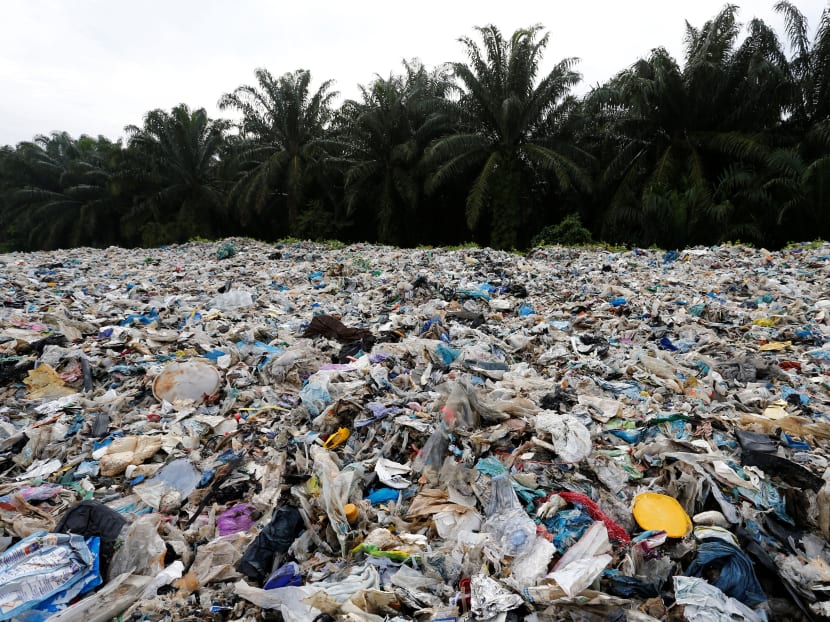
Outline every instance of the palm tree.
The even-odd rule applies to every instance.
[[[582,164],[590,159],[586,153],[559,139],[558,129],[576,102],[568,94],[581,78],[573,69],[575,59],[567,58],[557,63],[547,75],[537,80],[542,53],[549,40],[549,34],[540,35],[542,27],[538,25],[516,31],[510,39],[505,39],[497,27],[491,25],[476,29],[482,40],[482,46],[467,37],[461,38],[470,63],[451,63],[458,89],[457,112],[462,124],[458,132],[440,139],[429,150],[428,159],[435,168],[426,187],[431,193],[451,181],[457,181],[467,174],[475,174],[466,201],[467,224],[472,230],[490,224],[489,242],[496,247],[516,247],[526,236],[525,228],[531,208],[531,182],[537,174],[549,175],[563,191],[575,187],[587,191],[591,185]]]
[[[830,7],[824,9],[819,19],[819,23],[812,42],[808,37],[808,20],[790,1],[782,0],[775,4],[775,10],[784,16],[786,32],[792,52],[790,62],[791,74],[797,91],[794,104],[791,110],[791,121],[798,124],[806,131],[810,125],[830,119]]]
[[[311,73],[301,69],[275,79],[266,69],[256,69],[257,86],[243,85],[219,99],[220,110],[233,109],[242,115],[239,127],[243,141],[238,155],[243,173],[232,188],[230,200],[238,207],[240,217],[246,221],[278,206],[284,206],[288,230],[293,231],[298,224],[300,211],[309,195],[310,178],[314,176],[313,167],[320,163],[325,155],[321,142],[332,115],[331,104],[337,93],[330,90],[333,81],[323,82],[314,94],[310,93]]]
[[[204,109],[191,110],[182,103],[168,112],[158,109],[149,112],[145,115],[142,126],[128,126],[131,174],[140,180],[143,191],[125,221],[128,230],[140,236],[142,242],[147,244],[180,241],[194,235],[211,237],[223,231],[223,211],[226,201],[225,183],[217,173],[226,133],[231,125],[227,120],[211,120]]]
[[[97,140],[86,135],[76,140],[65,132],[56,132],[48,136],[38,136],[31,142],[20,143],[14,152],[8,152],[8,166],[16,167],[17,184],[7,192],[7,208],[4,213],[7,226],[15,232],[18,242],[26,248],[41,249],[85,245],[103,246],[117,242],[120,204],[113,192],[112,181],[122,150],[120,142],[114,143],[101,136]]]
[[[666,236],[671,244],[717,242],[740,231],[760,232],[751,210],[735,209],[736,198],[723,194],[749,171],[763,168],[770,152],[766,135],[779,127],[789,96],[786,59],[775,35],[761,20],[753,20],[741,45],[735,47],[742,27],[737,20],[737,7],[729,5],[699,30],[687,23],[686,62],[683,68],[663,49],[654,50],[648,59],[640,60],[588,96],[588,106],[597,113],[595,129],[600,134],[605,163],[598,190],[610,206],[605,217],[603,236],[613,238],[623,234],[642,244],[661,242],[661,231],[669,232]]]
[[[792,104],[788,111],[783,134],[784,145],[772,156],[770,163],[771,174],[765,185],[777,205],[776,231],[780,231],[779,244],[792,239],[802,239],[804,235],[827,237],[830,233],[830,215],[826,207],[830,202],[830,7],[824,9],[812,41],[808,37],[808,20],[791,2],[782,1],[775,4],[775,10],[784,15],[786,31],[792,53],[789,64],[793,90]]]
[[[426,148],[432,140],[448,132],[450,126],[445,97],[449,86],[448,77],[440,70],[429,72],[418,61],[410,63],[404,62],[405,73],[384,78],[378,77],[368,86],[360,86],[362,101],[347,100],[341,108],[338,120],[339,145],[342,156],[333,160],[345,167],[345,203],[347,216],[375,220],[378,240],[384,243],[412,243],[417,240],[423,197],[423,175],[419,166]]]

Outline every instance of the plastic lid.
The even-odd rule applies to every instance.
[[[344,506],[344,510],[347,520],[351,523],[356,521],[358,517],[358,510],[355,504],[349,503]]]
[[[672,497],[658,493],[646,492],[637,495],[634,499],[632,511],[636,521],[641,528],[648,531],[652,530],[665,531],[668,536],[674,538],[682,538],[689,534],[692,529],[692,522],[678,501]]]

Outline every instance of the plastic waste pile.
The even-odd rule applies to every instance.
[[[821,620],[830,616],[830,244],[799,245],[775,252],[737,246],[674,251],[541,248],[524,255],[481,249],[399,249],[362,245],[334,248],[309,242],[275,245],[238,239],[143,250],[82,250],[0,255],[0,621],[213,620],[443,620],[690,620]]]

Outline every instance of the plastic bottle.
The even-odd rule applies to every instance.
[[[536,534],[536,525],[523,509],[513,488],[511,480],[507,472],[493,477],[491,493],[484,530],[494,535],[499,545],[503,555],[514,557],[527,553],[534,545]]]

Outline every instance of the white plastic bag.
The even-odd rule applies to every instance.
[[[592,450],[592,445],[590,433],[586,426],[573,416],[568,414],[561,414],[551,411],[544,411],[536,416],[535,426],[538,432],[548,434],[553,438],[552,443],[558,456],[566,463],[577,463],[589,457]]]

